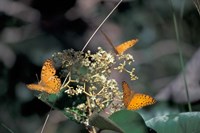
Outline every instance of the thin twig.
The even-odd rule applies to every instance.
[[[93,115],[92,114],[91,106],[90,101],[90,99],[87,95],[87,103],[89,112],[89,116]],[[96,130],[93,126],[91,127],[92,129],[91,133],[96,133]]]
[[[94,36],[102,26],[105,22],[115,10],[121,3],[123,0],[120,0],[118,3],[111,11],[107,16],[97,28],[88,40],[81,51],[84,51],[86,47],[87,47],[89,43],[92,39]]]
[[[200,16],[200,1],[198,0],[193,0],[193,2],[195,5]]]
[[[62,89],[66,83],[68,76],[69,78],[70,73],[70,71],[65,78],[61,86]]]
[[[50,116],[51,111],[51,113],[55,104],[56,100],[54,101],[53,105],[51,107],[43,125],[42,127],[42,129],[40,133],[43,133]],[[57,98],[56,98],[57,99]]]
[[[6,126],[5,124],[1,123],[2,128],[3,127],[11,133],[14,133],[11,129]]]
[[[50,114],[52,110],[52,106],[46,118],[42,128],[41,133],[43,133],[43,132],[45,128],[50,115]]]
[[[103,87],[96,95],[100,95],[101,92],[107,88]]]

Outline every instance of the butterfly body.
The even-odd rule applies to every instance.
[[[129,110],[137,110],[145,106],[153,104],[157,101],[156,100],[150,96],[145,94],[139,93],[137,93],[130,89],[128,85],[125,81],[122,82],[123,94],[123,98],[124,106]]]
[[[41,72],[41,79],[39,83],[37,84],[28,84],[27,87],[32,90],[35,90],[49,93],[50,94],[55,94],[59,92],[60,90],[61,85],[61,81],[56,74],[56,70],[54,66],[53,65],[53,61],[49,59],[47,59],[43,65]]]

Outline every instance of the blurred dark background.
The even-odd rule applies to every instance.
[[[0,98],[0,120],[1,124],[0,129],[1,133],[8,132],[5,128],[5,126],[11,129],[15,133],[31,133],[40,131],[50,107],[37,99],[30,90],[26,88],[25,84],[35,82],[37,82],[36,74],[39,75],[43,61],[51,56],[54,52],[58,52],[67,49],[72,48],[76,50],[81,50],[94,31],[112,9],[117,4],[118,0],[16,0],[0,0]],[[183,80],[179,80],[182,74],[179,55],[176,34],[173,19],[173,15],[175,12],[180,37],[180,41],[179,45],[182,51],[184,61],[187,66],[186,69],[187,82],[189,85],[190,98],[194,110],[199,110],[200,78],[198,75],[200,63],[199,53],[200,17],[196,8],[192,1],[180,0],[173,0],[172,6],[169,0],[124,0],[124,2],[120,5],[103,26],[102,29],[116,45],[128,40],[135,38],[139,39],[137,45],[127,51],[134,56],[136,71],[139,79],[132,82],[125,75],[113,74],[119,82],[125,77],[134,89],[140,92],[145,92],[156,97],[158,101],[156,105],[140,111],[145,119],[160,115],[188,111]],[[73,122],[67,121],[65,117],[61,112],[53,111],[45,132],[52,133],[57,133],[84,132],[83,127]],[[112,49],[100,32],[98,32],[85,50],[96,51],[98,46],[102,47],[108,51],[112,51]]]

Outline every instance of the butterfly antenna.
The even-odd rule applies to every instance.
[[[101,30],[100,30],[103,35],[108,42],[114,50],[117,55],[117,52],[114,45],[111,40],[108,36],[109,35],[105,35],[107,34]]]
[[[115,10],[121,3],[123,0],[120,0],[117,4],[106,17],[102,22],[97,28],[88,40],[84,46],[81,51],[84,51],[86,47],[87,47],[89,43],[92,39],[94,36],[102,26],[105,22]]]
[[[36,76],[37,80],[39,83],[39,78],[37,73]]]

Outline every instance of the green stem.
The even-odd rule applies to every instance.
[[[178,49],[179,53],[179,57],[180,61],[181,69],[183,73],[184,82],[186,94],[187,98],[188,106],[189,111],[192,112],[192,108],[191,106],[189,94],[187,82],[185,72],[183,57],[182,50],[180,44],[180,39],[178,27],[177,22],[177,18],[175,14],[174,9],[173,11],[173,19],[174,25],[176,36]],[[172,8],[173,9],[173,7],[172,0],[171,0],[171,4]]]

